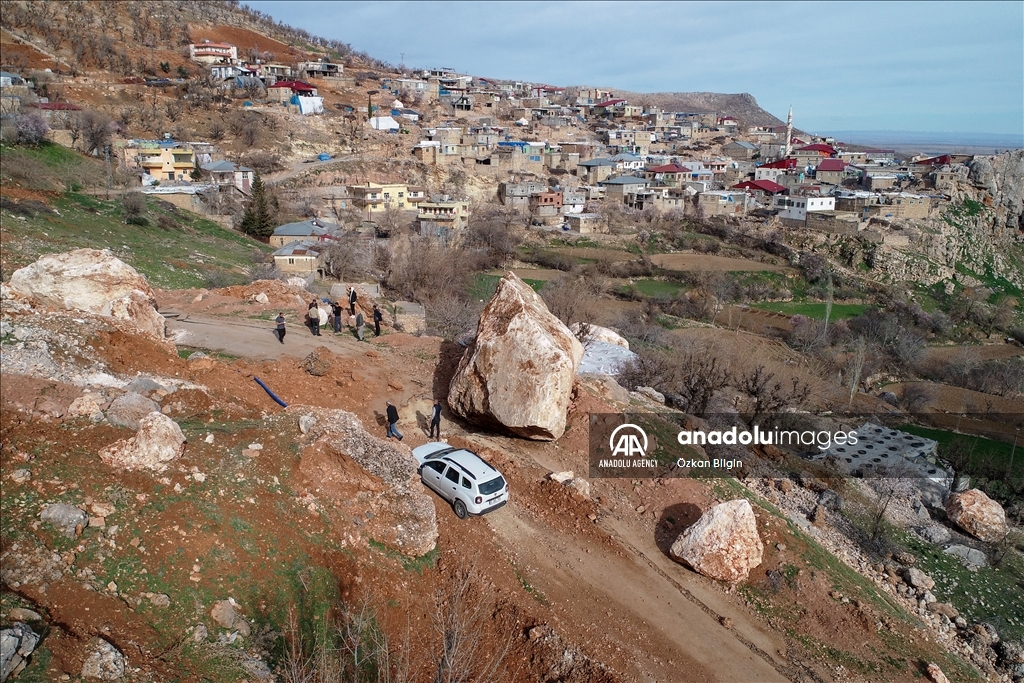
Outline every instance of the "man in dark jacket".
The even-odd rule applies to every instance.
[[[341,332],[343,307],[340,301],[335,301],[332,305],[333,324],[334,332],[339,333]]]
[[[403,438],[403,435],[397,430],[396,425],[399,420],[397,408],[389,401],[386,402],[387,407],[386,411],[388,424],[388,429],[387,434],[388,438],[395,436],[400,442]]]
[[[432,413],[430,423],[430,427],[429,438],[439,438],[441,437],[441,430],[440,430],[442,406],[439,399],[436,399],[432,407]],[[435,436],[435,429],[436,431],[436,437]]]
[[[375,336],[379,337],[381,333],[380,325],[382,321],[383,317],[382,313],[379,308],[377,304],[374,304],[373,309],[373,319],[375,331]]]
[[[282,345],[284,343],[284,339],[286,332],[286,322],[282,312],[280,312],[275,321],[276,323],[276,331],[279,338],[279,341]]]
[[[313,299],[310,303],[308,309],[308,314],[311,330],[314,336],[322,336],[320,332],[320,312],[317,300]]]

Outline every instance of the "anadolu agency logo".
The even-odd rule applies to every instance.
[[[611,451],[611,458],[599,460],[598,466],[602,468],[653,468],[657,466],[657,460],[645,458],[650,443],[646,432],[636,424],[624,423],[613,430],[609,438],[608,444]]]

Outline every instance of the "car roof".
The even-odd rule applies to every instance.
[[[463,449],[444,449],[428,456],[426,460],[442,460],[456,466],[464,473],[469,475],[471,479],[481,482],[487,481],[499,474],[496,469],[473,452]]]

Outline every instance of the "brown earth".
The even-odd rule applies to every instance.
[[[673,253],[671,254],[659,254],[651,256],[651,260],[655,265],[669,270],[684,271],[711,271],[715,272],[744,271],[786,271],[791,269],[771,263],[758,262],[750,260],[703,254],[687,253]]]

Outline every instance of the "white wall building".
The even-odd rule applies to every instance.
[[[780,195],[775,197],[774,207],[779,211],[778,216],[781,218],[805,222],[808,212],[829,211],[835,211],[835,197],[788,196]]]

